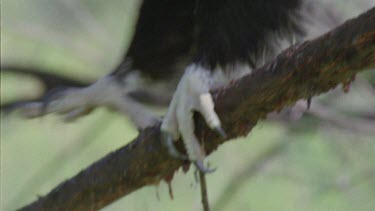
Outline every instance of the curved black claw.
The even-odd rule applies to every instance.
[[[42,104],[40,113],[43,115],[46,114],[47,110],[47,109],[49,105],[52,101],[57,99],[64,95],[64,91],[68,89],[67,87],[57,87],[47,92],[42,98]]]
[[[194,163],[197,168],[198,170],[199,168],[199,171],[205,174],[210,173],[214,173],[212,172],[216,171],[216,168],[213,169],[207,168],[204,166],[203,161],[199,160],[195,161],[194,162]]]
[[[173,140],[171,136],[166,134],[167,135],[163,135],[162,140],[163,145],[166,147],[167,147],[168,151],[169,154],[174,157],[181,160],[188,160],[188,157],[185,155],[179,152],[175,146],[173,142]]]
[[[228,138],[227,137],[227,135],[225,131],[222,127],[218,126],[219,127],[215,127],[214,130],[224,139]]]

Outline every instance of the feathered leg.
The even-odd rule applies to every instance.
[[[205,157],[205,152],[194,133],[194,124],[193,115],[194,111],[199,112],[204,118],[209,127],[218,131],[224,135],[219,118],[214,109],[214,105],[211,94],[209,92],[210,86],[213,82],[209,71],[197,65],[190,65],[186,70],[177,87],[167,113],[163,121],[161,128],[164,133],[167,134],[165,141],[171,155],[180,158],[185,158],[176,150],[170,140],[177,140],[181,137],[184,143],[188,155],[188,159],[193,162],[202,172],[208,173],[213,171],[213,169],[209,169],[204,166],[203,161]]]
[[[25,117],[33,118],[45,115],[49,113],[57,113],[64,116],[65,121],[71,121],[77,119],[77,118],[86,114],[96,107],[101,106],[105,106],[120,112],[127,116],[129,116],[134,123],[139,128],[144,128],[157,122],[158,120],[148,109],[128,96],[129,90],[126,84],[122,84],[112,77],[108,76],[103,78],[102,78],[89,86],[81,88],[67,88],[48,93],[41,102],[33,102],[21,104],[17,109],[19,109]]]

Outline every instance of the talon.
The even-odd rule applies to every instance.
[[[214,103],[211,95],[209,92],[210,87],[208,82],[212,79],[208,71],[202,67],[192,64],[186,69],[185,73],[181,79],[174,94],[166,115],[161,126],[161,130],[166,132],[174,137],[174,139],[181,138],[185,147],[188,160],[194,163],[201,172],[208,174],[216,170],[207,168],[202,164],[205,157],[205,152],[194,132],[195,125],[194,124],[193,113],[197,112],[201,114],[210,128],[218,132],[223,138],[227,138],[225,131],[219,126],[221,125],[220,120],[214,109]],[[167,140],[166,144],[168,145],[169,151],[173,156],[177,150],[172,149],[172,141]]]
[[[41,108],[41,103],[37,102],[29,102],[31,103],[26,103],[18,105],[14,108],[16,109],[18,108],[23,116],[27,118],[32,118],[40,116]]]
[[[212,169],[205,167],[202,160],[196,160],[198,161],[194,161],[194,163],[197,168],[198,170],[199,168],[199,171],[205,174],[210,173],[214,173],[212,172],[216,171],[216,168]]]
[[[75,109],[67,113],[64,118],[64,122],[71,122],[75,120],[81,116],[89,114],[93,109],[94,108],[86,107],[82,107]]]
[[[168,153],[172,156],[181,160],[188,160],[188,157],[185,155],[179,152],[175,146],[173,142],[173,140],[171,136],[169,135],[163,135],[162,140],[163,145],[168,148]]]
[[[47,113],[47,109],[49,105],[52,101],[57,99],[63,95],[63,90],[67,89],[65,88],[61,87],[52,90],[46,93],[43,97],[41,101],[40,115],[42,116],[46,114]]]
[[[224,129],[220,126],[216,127],[214,129],[217,133],[218,134],[224,139],[228,138],[227,137],[227,135]]]

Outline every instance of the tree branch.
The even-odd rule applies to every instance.
[[[205,141],[204,145],[208,155],[214,151],[220,144],[233,138],[246,135],[254,127],[258,120],[264,118],[269,112],[281,110],[285,106],[294,104],[298,99],[305,99],[326,92],[340,84],[349,84],[354,78],[355,74],[363,70],[375,67],[375,8],[372,9],[355,19],[349,21],[332,31],[314,40],[305,42],[300,45],[295,45],[281,53],[274,61],[258,69],[251,75],[243,77],[227,86],[212,92],[216,106],[215,109],[221,118],[224,127],[228,135],[228,140],[224,140],[208,129],[201,117],[196,114],[196,133]],[[138,137],[129,144],[109,154],[75,176],[61,184],[45,196],[26,206],[20,210],[97,210],[126,195],[144,186],[156,184],[164,179],[169,180],[173,177],[174,172],[186,163],[172,158],[159,141],[160,131],[158,125],[141,131]],[[177,146],[182,150],[182,144],[178,141]]]

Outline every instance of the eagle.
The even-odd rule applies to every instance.
[[[302,0],[144,0],[140,6],[137,20],[132,40],[128,49],[116,68],[108,74],[93,83],[83,87],[66,87],[62,89],[52,89],[40,101],[24,102],[16,107],[27,117],[37,117],[52,113],[57,113],[64,116],[66,120],[72,120],[82,116],[97,107],[102,106],[110,108],[130,117],[136,127],[142,129],[157,123],[161,121],[162,141],[171,156],[193,162],[201,172],[208,173],[214,171],[204,165],[205,152],[194,132],[194,125],[193,116],[194,112],[201,114],[209,127],[225,138],[225,131],[221,125],[220,118],[215,112],[214,105],[210,90],[225,85],[231,81],[250,73],[255,68],[274,56],[284,41],[292,43],[304,35],[304,31],[301,26],[301,12]],[[165,116],[161,119],[151,112],[146,104],[158,104],[163,99],[169,107]],[[180,139],[184,142],[186,153],[178,151],[173,142]]]

